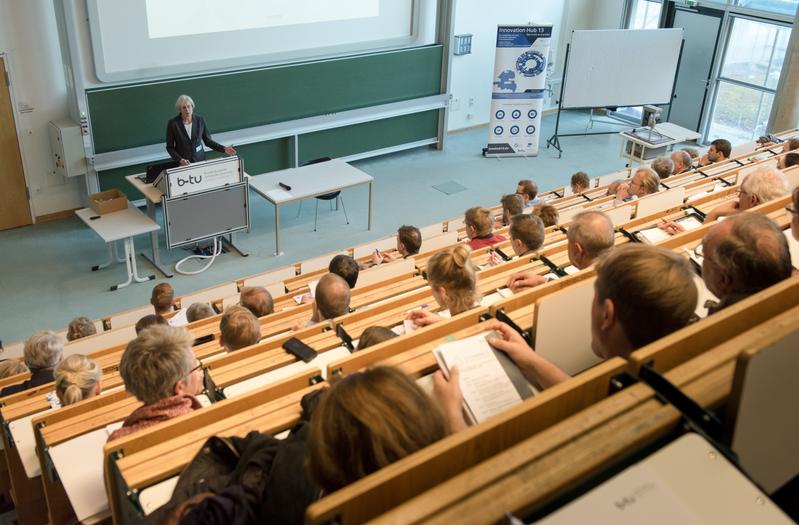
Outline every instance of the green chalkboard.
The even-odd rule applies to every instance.
[[[118,86],[87,91],[88,104],[95,154],[164,142],[167,119],[175,115],[174,102],[182,92],[191,95],[195,101],[197,114],[204,115],[213,133],[256,126],[439,94],[441,85],[442,45],[431,45],[422,47],[231,73],[135,85]],[[392,138],[389,129],[387,142],[397,144],[403,142]]]

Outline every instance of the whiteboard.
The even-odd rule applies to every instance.
[[[249,215],[248,184],[246,180],[244,182],[199,193],[167,199],[162,199],[167,245],[170,249],[175,247],[240,231],[249,229],[250,220]]]
[[[561,108],[587,108],[613,106],[632,106],[648,104],[665,104],[670,102],[683,38],[683,29],[620,30],[579,30],[573,31],[561,104]]]

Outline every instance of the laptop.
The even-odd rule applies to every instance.
[[[173,168],[179,166],[179,163],[175,161],[167,161],[169,162],[164,162],[147,166],[145,174],[138,177],[143,182],[147,184],[152,184],[164,170]]]

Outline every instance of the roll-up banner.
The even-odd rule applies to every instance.
[[[497,35],[488,144],[483,154],[494,156],[536,156],[539,149],[540,123],[544,96],[547,60],[552,32],[552,25],[499,25]]]

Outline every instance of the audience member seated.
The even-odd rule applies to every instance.
[[[62,406],[67,406],[98,395],[101,391],[101,384],[102,370],[96,361],[84,355],[75,354],[63,359],[55,368],[54,373],[55,391]]]
[[[145,405],[132,412],[126,419],[122,426],[110,435],[108,441],[114,440],[181,415],[187,414],[202,407],[196,397],[203,391],[203,376],[201,365],[192,352],[193,339],[185,328],[158,325],[147,328],[128,344],[121,358],[119,371],[127,390]]]
[[[605,252],[613,247],[615,242],[615,236],[613,224],[608,216],[602,212],[589,210],[579,213],[573,218],[567,233],[568,244],[567,249],[570,263],[579,270],[587,268]],[[515,293],[523,289],[540,285],[547,281],[544,277],[529,271],[523,271],[510,276],[507,286]]]
[[[685,147],[680,149],[680,151],[684,151],[685,153],[689,155],[692,165],[699,157],[699,151],[697,148],[691,147]]]
[[[616,201],[627,202],[658,192],[660,187],[660,179],[656,172],[651,168],[647,166],[641,166],[636,169],[635,173],[628,183],[623,183],[619,185],[616,195]]]
[[[799,164],[799,153],[791,152],[780,158],[778,165],[779,169],[785,169]]]
[[[583,315],[591,315],[592,349],[597,356],[607,359],[616,356],[627,358],[631,352],[686,326],[694,313],[698,295],[693,279],[693,272],[687,259],[673,252],[654,246],[639,244],[627,244],[609,252],[597,262],[597,278],[590,312]],[[504,352],[518,365],[527,379],[545,389],[570,378],[567,374],[532,349],[516,331],[506,324],[496,321],[487,321],[485,330],[493,330],[501,334],[501,339],[491,341],[492,345]],[[451,419],[462,416],[453,409],[463,401],[450,392],[444,410],[452,427],[463,426],[463,421]],[[455,387],[450,383],[438,385],[444,391]]]
[[[671,153],[670,157],[672,161],[674,166],[672,172],[673,176],[674,175],[685,173],[691,170],[692,166],[692,160],[690,155],[684,150],[679,150]]]
[[[341,277],[346,281],[350,289],[354,288],[356,285],[359,273],[359,267],[356,261],[349,255],[336,255],[329,263],[328,271]]]
[[[799,137],[792,137],[783,143],[783,148],[782,152],[794,151],[799,149]]]
[[[708,165],[726,160],[730,157],[732,148],[731,143],[725,139],[717,139],[712,141],[706,154],[699,161],[699,166],[708,166]]]
[[[167,283],[160,283],[153,288],[150,303],[153,305],[156,315],[164,315],[172,311],[174,306],[174,291],[171,285]]]
[[[295,324],[292,329],[297,330],[314,325],[320,322],[344,315],[350,312],[349,308],[351,297],[351,290],[348,284],[343,278],[336,274],[328,273],[321,277],[316,287],[313,305],[313,313],[311,319],[304,323]]]
[[[62,360],[65,338],[49,330],[35,333],[25,341],[23,352],[25,364],[31,372],[31,378],[19,384],[9,386],[0,391],[0,398],[52,382],[54,368]]]
[[[666,179],[676,173],[674,163],[670,157],[663,156],[659,156],[652,161],[651,166],[652,170],[657,174],[660,180]]]
[[[305,524],[305,509],[319,497],[336,491],[446,437],[448,433],[445,419],[438,404],[411,379],[395,368],[377,367],[348,375],[328,389],[311,393],[303,397],[301,417],[286,439],[280,440],[268,435],[252,433],[243,438],[231,437],[226,439],[227,445],[240,460],[232,465],[235,477],[230,476],[229,461],[213,451],[201,452],[186,468],[177,483],[172,501],[148,516],[144,523],[216,523],[233,524],[256,523]],[[226,465],[217,469],[217,463]]]
[[[760,204],[782,197],[788,193],[788,183],[784,175],[778,170],[770,166],[763,166],[746,176],[739,187],[739,199],[726,202],[716,207],[707,214],[704,222],[708,223],[716,220],[720,217],[747,210]]]
[[[500,235],[494,235],[491,213],[489,209],[481,207],[473,207],[465,211],[465,225],[467,236],[470,238],[469,247],[474,250],[492,245],[506,240],[504,236]]]
[[[582,171],[578,171],[572,176],[570,180],[570,184],[571,190],[573,194],[580,194],[584,192],[589,189],[590,183],[589,177],[586,173]]]
[[[161,315],[152,314],[148,314],[140,319],[135,326],[135,330],[137,335],[147,328],[154,325],[169,325],[169,321]]]
[[[206,303],[198,302],[189,306],[186,313],[186,318],[188,323],[192,323],[196,321],[211,317],[215,315],[213,308]]]
[[[432,256],[427,265],[427,278],[433,295],[439,305],[448,310],[450,317],[459,314],[479,305],[480,295],[477,289],[477,277],[476,270],[470,258],[470,250],[465,246],[461,244],[443,249]],[[424,326],[441,320],[442,316],[423,309],[412,310],[406,318],[413,321],[416,326]]]
[[[520,180],[517,185],[516,194],[521,196],[524,202],[524,206],[527,207],[535,206],[544,203],[543,199],[537,198],[538,190],[538,186],[534,181],[527,179],[523,180]]]
[[[533,207],[532,214],[539,217],[542,221],[545,227],[555,226],[558,224],[559,216],[558,210],[553,205],[547,204],[543,204]]]
[[[397,334],[388,328],[381,326],[373,326],[365,329],[359,339],[356,350],[359,351],[369,347],[397,337]]]
[[[366,371],[352,374],[337,383],[323,394],[311,419],[310,444],[308,467],[313,478],[325,493],[331,493],[445,437],[448,431],[439,406],[413,380],[397,369],[386,367],[378,367]]]
[[[259,318],[274,313],[274,305],[272,296],[266,288],[259,286],[252,287],[242,287],[240,294],[240,299],[239,304],[247,309]]]
[[[403,225],[397,230],[397,254],[382,252],[375,252],[373,255],[373,264],[379,264],[400,258],[404,259],[414,255],[418,254],[421,247],[422,241],[421,233],[419,229],[413,226]]]
[[[225,348],[228,352],[234,351],[257,343],[261,339],[260,326],[258,320],[250,310],[242,306],[236,305],[232,305],[225,310],[220,321],[220,345]]]
[[[77,317],[69,323],[66,337],[67,341],[73,341],[78,339],[84,337],[96,334],[96,328],[93,322],[86,317]]]
[[[0,379],[4,379],[10,377],[21,374],[28,373],[29,371],[28,367],[21,361],[12,358],[10,359],[4,359],[0,360]]]
[[[502,209],[502,215],[500,223],[498,226],[507,226],[510,222],[510,218],[523,212],[524,208],[524,203],[521,197],[516,194],[510,194],[502,197],[501,201]]]
[[[510,224],[509,234],[513,251],[518,257],[533,255],[543,244],[545,237],[545,229],[543,221],[537,216],[529,214],[520,214],[512,216]]]
[[[701,255],[703,256],[702,275],[708,289],[720,300],[718,304],[708,309],[711,314],[791,276],[792,270],[790,252],[784,235],[777,225],[764,215],[750,212],[744,212],[732,216],[712,227],[704,237],[701,247]]]

